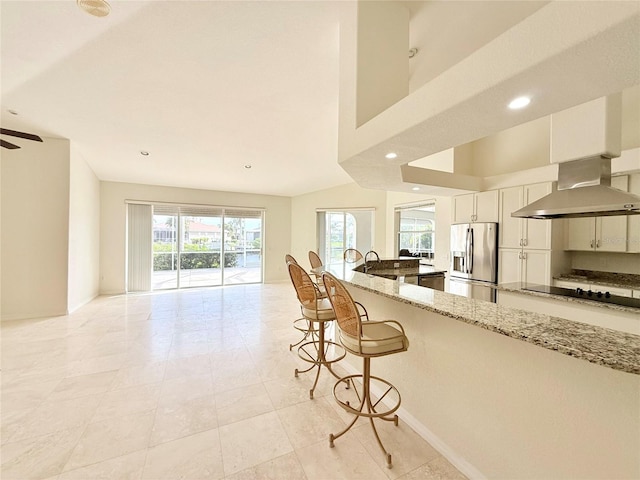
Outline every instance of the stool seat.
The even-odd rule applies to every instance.
[[[409,345],[408,339],[401,330],[393,326],[391,321],[384,321],[376,322],[371,321],[362,323],[362,335],[359,339],[340,330],[340,340],[343,345],[349,352],[360,356],[364,355],[379,356],[406,350]]]
[[[324,298],[316,302],[311,302],[301,305],[302,309],[302,315],[310,321],[326,321],[335,320],[335,314],[328,298]]]

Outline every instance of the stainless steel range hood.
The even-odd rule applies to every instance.
[[[611,158],[620,156],[621,134],[621,93],[592,101],[552,115],[551,120],[551,161],[558,164],[558,175],[557,190],[546,196],[512,213],[512,217],[545,219],[640,214],[640,196],[625,192],[611,187]]]
[[[558,186],[556,191],[512,213],[512,217],[547,219],[559,218],[607,216],[640,214],[640,197],[636,195],[611,187],[611,159],[600,156],[590,158],[559,163],[558,176]]]

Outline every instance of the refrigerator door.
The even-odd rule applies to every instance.
[[[467,243],[469,246],[469,259],[467,263],[468,278],[475,280],[484,281],[493,283],[497,282],[497,223],[479,223],[470,225],[470,232]]]
[[[451,261],[450,276],[461,278],[470,278],[469,269],[469,264],[471,257],[471,253],[469,250],[469,241],[471,233],[471,224],[453,224],[451,228],[450,246],[451,250]]]

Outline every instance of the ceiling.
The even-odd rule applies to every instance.
[[[290,196],[352,182],[337,162],[339,4],[335,2],[110,1],[112,14],[104,18],[93,17],[77,8],[75,0],[1,2],[2,126],[70,140],[101,180]]]
[[[338,161],[338,86],[340,1],[211,1],[111,0],[111,15],[96,19],[77,8],[75,0],[33,1],[0,1],[1,126],[69,140],[101,180],[227,191],[292,196],[353,182]],[[448,55],[430,55],[428,72],[421,73],[423,79],[433,78],[467,56],[529,13],[514,13],[497,22],[495,13],[501,2],[482,2],[487,8],[474,8],[473,14],[461,15],[459,10],[439,8],[439,15],[448,32],[461,31],[455,23],[472,19],[482,27],[464,35],[446,35]],[[403,2],[414,16],[423,15],[438,2]],[[413,39],[427,55],[426,37],[418,32]],[[450,2],[467,9],[469,2]],[[11,141],[27,148],[29,142]]]

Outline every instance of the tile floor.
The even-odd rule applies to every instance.
[[[300,313],[291,284],[233,286],[98,298],[69,316],[2,323],[1,476],[3,480],[42,479],[52,480],[91,479],[352,479],[461,479],[465,478],[401,420],[398,427],[384,422],[380,435],[393,456],[394,467],[388,470],[368,424],[362,420],[330,449],[327,435],[344,427],[349,417],[334,402],[331,392],[334,379],[324,370],[313,401],[308,393],[313,380],[309,374],[294,378],[294,369],[305,365],[287,346],[300,338],[290,323]]]

